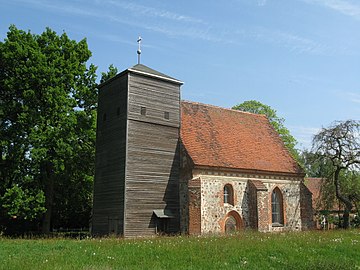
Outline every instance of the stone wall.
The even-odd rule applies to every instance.
[[[198,189],[201,195],[201,210],[199,214],[201,222],[201,233],[219,233],[224,232],[224,224],[228,213],[234,211],[239,214],[242,220],[242,227],[255,229],[257,228],[262,231],[272,231],[295,230],[301,229],[300,206],[300,182],[301,178],[264,175],[256,175],[244,174],[206,170],[193,170],[193,179],[200,179],[200,189]],[[284,219],[284,226],[273,227],[271,221],[271,193],[276,186],[281,190],[283,197]],[[234,193],[234,205],[228,204],[224,204],[224,198],[223,189],[226,184],[232,185]],[[248,180],[261,181],[267,190],[256,191],[256,198],[253,198],[254,194],[249,187]],[[255,226],[254,220],[257,218],[252,215],[257,211],[258,218],[258,222]]]

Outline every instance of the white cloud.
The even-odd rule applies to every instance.
[[[171,12],[166,10],[157,9],[150,7],[142,5],[127,2],[117,1],[113,1],[109,0],[111,1],[106,1],[107,3],[120,8],[130,11],[134,14],[138,16],[146,16],[150,17],[161,18],[170,20],[183,22],[190,23],[199,23],[204,24],[204,23],[201,19],[195,18],[188,16]]]
[[[259,43],[270,44],[277,47],[284,48],[294,53],[299,54],[303,53],[317,55],[350,54],[344,49],[338,48],[334,48],[311,39],[299,35],[266,28],[253,28],[235,29],[230,26],[225,27],[193,17],[163,9],[158,9],[148,6],[137,4],[132,2],[108,0],[93,0],[91,4],[85,5],[83,0],[72,2],[72,4],[55,1],[41,0],[13,0],[19,3],[28,5],[34,8],[44,9],[62,13],[89,17],[122,25],[127,25],[146,30],[159,33],[171,37],[183,37],[217,43],[230,44],[240,44],[252,39]],[[344,2],[339,0],[301,0],[313,3]],[[267,4],[268,0],[256,0],[259,7]],[[107,37],[107,39],[114,39],[114,37]],[[115,41],[122,42],[120,39]]]
[[[245,39],[248,37],[258,40],[260,42],[264,42],[275,45],[280,47],[284,47],[291,51],[295,53],[307,53],[317,55],[332,55],[335,51],[329,47],[313,40],[301,36],[286,32],[264,28],[258,28],[251,31],[242,31],[244,30],[237,31],[237,34],[244,37]]]
[[[321,5],[341,13],[345,15],[353,17],[357,19],[360,19],[360,6],[359,2],[355,3],[349,1],[341,0],[302,0],[309,3]]]
[[[88,16],[101,18],[103,16],[98,12],[78,7],[71,5],[57,4],[53,2],[37,0],[14,0],[17,2],[27,4],[33,7],[44,9],[52,10],[64,13],[73,14],[84,16]]]
[[[267,4],[267,0],[258,0],[257,4],[258,2],[258,6],[265,6]]]

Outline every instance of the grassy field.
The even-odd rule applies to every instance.
[[[350,231],[305,232],[295,233],[267,234],[247,232],[231,236],[185,237],[160,237],[148,239],[124,239],[110,238],[77,240],[71,239],[16,239],[0,238],[0,269],[140,269],[323,269],[360,269],[360,230]]]

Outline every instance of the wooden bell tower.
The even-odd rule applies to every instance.
[[[152,235],[160,232],[171,233],[179,231],[179,149],[180,115],[180,88],[182,82],[147,67],[141,64],[137,64],[114,77],[99,86],[96,152],[96,169],[94,185],[93,211],[92,222],[92,233],[96,235],[117,234],[126,237]]]

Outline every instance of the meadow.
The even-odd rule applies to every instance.
[[[265,233],[245,232],[233,235],[192,237],[183,236],[165,237],[158,237],[142,239],[102,238],[75,239],[55,238],[22,239],[0,238],[0,269],[157,269],[323,269],[360,269],[360,230],[338,231],[315,231],[271,234]]]

